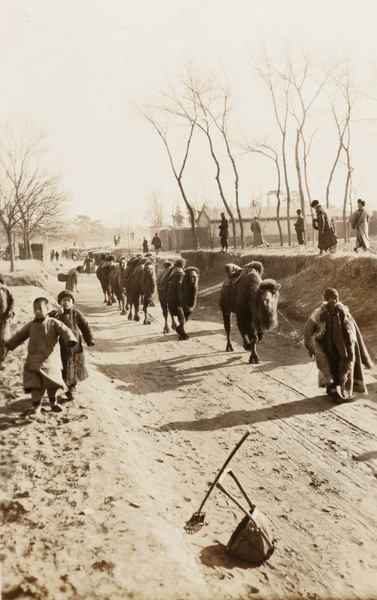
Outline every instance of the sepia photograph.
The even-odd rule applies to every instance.
[[[0,7],[0,478],[0,600],[375,600],[377,593],[377,0],[75,0],[2,0]]]

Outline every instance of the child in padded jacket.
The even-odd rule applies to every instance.
[[[33,405],[32,414],[37,415],[41,412],[43,394],[47,391],[51,407],[54,412],[59,412],[63,409],[58,405],[56,394],[58,390],[64,387],[64,383],[62,375],[62,364],[60,354],[59,338],[61,337],[67,346],[73,346],[77,344],[77,339],[69,328],[56,319],[48,316],[49,303],[47,298],[39,297],[34,300],[33,307],[35,317],[33,321],[29,322],[11,337],[6,343],[9,350],[13,350],[29,338],[28,352],[23,371],[23,385],[25,392],[30,393]]]

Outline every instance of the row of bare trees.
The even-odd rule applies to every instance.
[[[245,134],[243,124],[234,117],[240,117],[242,106],[247,103],[249,113],[253,111],[252,100],[247,98],[235,105],[234,85],[224,73],[219,77],[201,73],[191,65],[186,67],[183,79],[178,85],[167,82],[166,88],[156,92],[153,101],[137,107],[138,111],[154,128],[164,144],[176,182],[190,218],[194,248],[198,246],[195,230],[195,212],[184,182],[190,155],[195,147],[194,138],[197,131],[208,144],[208,150],[214,166],[214,176],[220,197],[231,223],[234,247],[237,247],[236,220],[232,207],[236,207],[240,231],[241,246],[244,247],[244,233],[239,200],[239,171],[236,160],[240,153],[257,153],[274,163],[276,174],[276,218],[282,246],[283,238],[280,213],[283,193],[285,198],[288,242],[291,246],[291,198],[292,180],[297,187],[303,216],[311,211],[310,154],[319,132],[326,130],[327,137],[332,136],[331,148],[336,149],[333,161],[327,157],[328,184],[324,185],[327,208],[330,203],[330,193],[335,171],[342,161],[344,182],[343,211],[344,226],[347,220],[347,209],[351,210],[352,173],[351,130],[358,123],[351,118],[359,95],[353,80],[350,62],[345,56],[338,60],[331,60],[316,51],[309,51],[302,44],[294,42],[286,45],[274,57],[263,45],[258,56],[249,61],[251,70],[267,89],[269,100],[266,104],[265,116],[268,129],[263,135]],[[233,180],[233,192],[229,193],[229,172]],[[226,171],[227,186],[223,184]]]
[[[64,206],[67,200],[67,195],[61,190],[60,176],[53,173],[47,162],[47,156],[44,134],[29,125],[24,125],[17,127],[8,125],[4,129],[2,141],[0,145],[0,222],[6,234],[10,251],[11,271],[15,269],[15,259],[14,236],[16,232],[22,235],[25,254],[25,258],[32,258],[31,249],[31,241],[37,237],[53,234],[58,228],[64,213]]]

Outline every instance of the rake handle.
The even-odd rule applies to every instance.
[[[202,511],[204,505],[213,489],[214,489],[222,474],[226,468],[230,461],[247,438],[250,434],[252,430],[248,429],[247,430],[241,439],[237,444],[228,457],[216,476],[210,487],[207,492],[199,508],[198,513]]]

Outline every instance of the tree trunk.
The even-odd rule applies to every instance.
[[[15,271],[15,255],[14,246],[12,238],[12,231],[10,230],[6,230],[6,233],[9,247],[10,251],[10,271],[13,272]]]
[[[305,201],[303,188],[302,183],[301,168],[299,158],[299,142],[301,135],[301,131],[299,128],[296,135],[295,154],[295,159],[298,182],[300,201],[302,216],[304,220],[305,228],[306,230],[305,207]],[[304,245],[306,245],[306,241],[304,236]]]
[[[291,246],[292,244],[291,235],[290,212],[290,192],[288,178],[287,166],[286,162],[285,143],[286,134],[283,131],[282,151],[283,163],[285,183],[287,196],[287,223],[288,241],[288,245]]]
[[[191,227],[193,238],[193,245],[195,250],[198,250],[198,244],[195,225],[195,217],[194,212],[188,200],[187,199],[183,186],[179,177],[178,176],[177,180],[182,196],[190,216]]]

